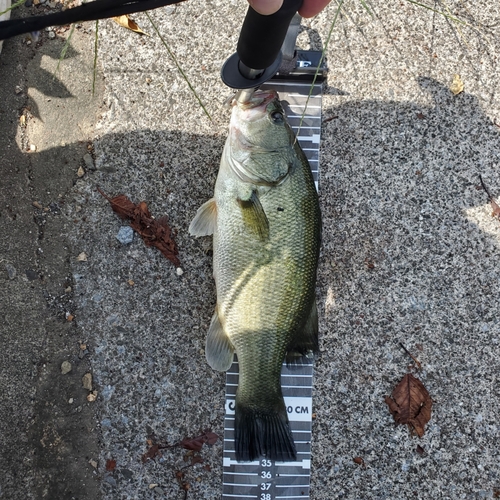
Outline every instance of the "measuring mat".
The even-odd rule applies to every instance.
[[[309,491],[311,455],[312,390],[313,362],[312,358],[305,358],[300,364],[288,366],[283,365],[281,379],[283,395],[293,436],[297,451],[297,462],[277,462],[266,459],[250,462],[237,462],[235,458],[234,445],[234,404],[236,391],[238,384],[238,362],[234,362],[227,374],[226,383],[226,404],[223,465],[223,500],[242,499],[272,500],[279,499],[309,499]]]
[[[303,358],[300,364],[287,366],[283,363],[281,379],[282,390],[288,414],[289,421],[297,451],[297,462],[277,462],[263,458],[253,462],[237,462],[235,458],[234,443],[234,412],[235,396],[238,384],[238,364],[236,360],[227,373],[223,466],[223,500],[250,499],[258,500],[299,499],[309,499],[311,455],[312,395],[313,358]],[[285,77],[278,76],[260,87],[262,90],[273,89],[278,92],[289,123],[294,131],[311,167],[317,190],[319,183],[319,152],[321,127],[322,84],[324,72],[320,72],[308,101],[311,85],[321,53],[309,51],[298,51],[297,69]]]

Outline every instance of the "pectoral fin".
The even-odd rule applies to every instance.
[[[293,363],[305,355],[309,352],[318,352],[318,314],[317,310],[316,299],[314,299],[308,318],[303,328],[296,335],[289,346],[286,357],[286,363]]]
[[[238,202],[241,208],[244,223],[246,227],[262,241],[265,241],[269,236],[269,222],[256,192],[257,191],[252,191],[250,198],[247,200],[243,200],[238,198]]]
[[[206,342],[206,356],[208,364],[215,370],[220,371],[227,371],[230,367],[233,361],[234,355],[234,348],[224,330],[219,319],[218,312],[215,310],[209,329]]]
[[[197,212],[189,227],[189,233],[193,236],[207,236],[213,234],[216,228],[217,206],[214,198],[211,198],[200,207]]]

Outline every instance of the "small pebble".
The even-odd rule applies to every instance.
[[[98,465],[96,461],[92,459],[90,461],[89,459],[89,463],[93,468],[97,468]]]
[[[61,373],[64,375],[68,373],[72,370],[72,366],[70,362],[66,361],[64,361],[61,365]]]
[[[85,252],[81,252],[77,257],[77,259],[76,260],[80,262],[86,262],[87,260],[87,254]]]
[[[91,391],[92,389],[92,374],[90,373],[86,373],[82,378],[82,384],[85,389]]]
[[[12,280],[16,277],[17,273],[17,272],[14,266],[9,263],[6,263],[5,266],[6,269],[8,274],[9,279]]]
[[[73,404],[74,400],[73,398],[70,398],[68,401],[69,404]]]
[[[39,276],[37,272],[31,269],[27,269],[25,272],[27,277],[29,281],[33,281],[39,279]]]
[[[72,292],[72,288],[73,287],[69,286],[65,289],[65,293],[70,293]]]
[[[86,153],[83,158],[85,165],[87,168],[88,169],[93,169],[94,167],[94,161],[91,155],[92,154]]]
[[[25,5],[27,7],[31,7],[33,4],[33,0],[26,0]]]
[[[37,145],[31,144],[29,148],[31,152],[36,152],[36,146]]]
[[[132,243],[133,239],[134,232],[132,228],[129,226],[121,226],[116,236],[117,240],[124,245]]]
[[[18,86],[15,87],[15,92],[17,95],[21,93],[22,93],[22,87]]]
[[[50,31],[48,34],[49,39],[55,39],[56,35],[53,31]]]
[[[39,209],[43,209],[43,206],[37,201],[33,201],[32,204],[35,208]]]
[[[81,165],[78,169],[77,174],[78,177],[80,178],[84,176],[85,175],[85,171]]]
[[[182,268],[178,267],[177,269],[176,267],[176,273],[178,276],[182,276],[183,275],[183,271]]]
[[[116,486],[116,480],[111,476],[106,476],[103,480],[112,486]]]

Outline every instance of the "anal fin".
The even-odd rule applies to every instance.
[[[286,356],[286,363],[289,364],[297,361],[309,352],[318,352],[318,316],[316,300],[314,298],[308,318],[303,328],[297,332],[296,336],[292,340],[288,348]]]

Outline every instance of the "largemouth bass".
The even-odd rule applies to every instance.
[[[217,293],[217,302],[206,340],[206,355],[208,363],[216,370],[225,371],[231,366],[235,351],[239,362],[239,381],[235,404],[235,448],[237,461],[251,461],[259,457],[282,461],[296,461],[296,451],[290,429],[280,383],[281,367],[284,360],[292,361],[317,348],[318,321],[315,297],[316,272],[320,245],[321,221],[318,198],[308,161],[296,141],[275,91],[256,91],[249,102],[233,104],[229,135],[224,148],[213,198],[200,207],[189,228],[191,234],[196,236],[213,235],[213,270]]]

